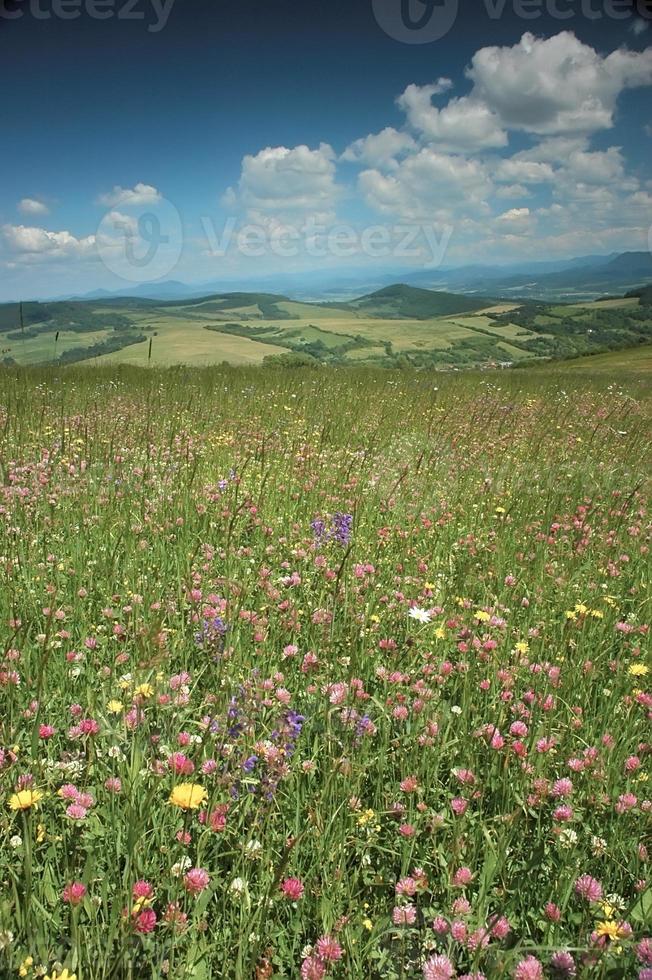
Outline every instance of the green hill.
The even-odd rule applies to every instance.
[[[402,284],[395,284],[354,300],[348,306],[370,315],[391,318],[429,319],[434,317],[455,315],[479,310],[491,305],[491,300],[425,289]]]

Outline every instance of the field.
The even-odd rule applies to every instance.
[[[629,370],[629,354],[617,353],[605,372],[598,355],[564,368],[459,374],[368,369],[137,368],[126,365],[0,369],[0,631],[2,640],[0,738],[0,975],[85,980],[451,979],[647,978],[652,964],[650,856],[649,519],[651,398],[648,376]],[[170,364],[176,324],[156,310],[154,348]],[[252,339],[206,331],[197,317],[199,335],[253,354]],[[470,316],[452,315],[456,330],[493,329],[478,309]],[[405,345],[417,345],[428,324],[405,322]],[[343,329],[334,309],[317,326]],[[297,321],[274,320],[273,329],[297,328]],[[360,318],[355,330],[381,330]]]
[[[552,305],[529,301],[503,302],[397,285],[346,303],[304,303],[280,295],[257,293],[218,294],[194,300],[168,301],[125,299],[24,304],[22,328],[18,304],[0,305],[0,357],[7,365],[69,364],[80,360],[98,366],[125,364],[144,367],[277,364],[288,366],[306,364],[333,366],[351,364],[393,368],[415,367],[451,370],[512,365],[634,347],[652,341],[652,307],[644,297],[626,297],[582,304]]]

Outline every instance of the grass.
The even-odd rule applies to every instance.
[[[623,370],[639,375],[650,375],[652,371],[652,345],[644,345],[640,347],[621,351],[616,351],[579,358],[568,361],[565,365],[566,369],[572,371],[615,372],[616,376]]]
[[[569,959],[582,980],[636,977],[647,956],[652,894],[649,882],[649,556],[650,392],[639,376],[614,360],[607,374],[568,367],[453,376],[423,371],[132,368],[0,369],[0,629],[2,636],[0,671],[0,977],[60,975],[64,967],[81,980],[267,980],[316,977],[395,980],[470,975],[520,980],[551,975]]]
[[[0,356],[23,365],[49,362],[70,350],[82,350],[101,340],[107,343],[91,355],[95,365],[116,364],[163,367],[182,364],[193,366],[262,364],[265,359],[292,350],[292,358],[305,353],[325,364],[348,363],[390,367],[450,368],[489,366],[506,359],[516,363],[622,346],[651,335],[652,321],[639,317],[639,297],[563,306],[500,303],[449,294],[397,285],[346,304],[303,303],[272,294],[234,293],[183,301],[119,300],[91,303],[73,302],[24,305],[28,329],[44,332],[29,340],[10,339],[18,314],[16,304],[0,305]],[[556,335],[562,319],[571,320],[573,328]],[[233,333],[233,323],[241,327],[242,337]],[[147,339],[136,344],[127,342],[141,335]],[[57,330],[61,334],[57,346],[54,341]],[[77,334],[67,329],[74,322]]]

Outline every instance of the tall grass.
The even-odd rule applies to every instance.
[[[0,373],[0,631],[3,659],[0,665],[0,976],[61,976],[65,968],[80,980],[235,977],[442,977],[645,976],[652,905],[646,837],[650,832],[648,652],[649,522],[649,391],[642,383],[570,378],[553,372],[453,375],[362,372],[225,370],[8,370]],[[176,786],[197,786],[190,810],[169,801]]]

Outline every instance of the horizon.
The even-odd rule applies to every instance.
[[[92,0],[4,0],[0,7],[0,49],[11,77],[30,56],[31,70],[2,112],[5,131],[13,135],[21,163],[3,176],[0,192],[0,301],[82,295],[102,289],[114,293],[174,279],[193,289],[209,283],[338,276],[344,268],[361,280],[391,270],[396,279],[429,268],[436,274],[470,265],[501,267],[650,250],[652,243],[652,111],[648,97],[652,81],[651,13],[646,2],[566,3],[564,17],[553,3],[477,3],[471,27],[455,0],[432,6],[422,28],[408,30],[396,16],[397,0],[297,5],[281,0],[265,5],[250,1],[207,9],[197,0],[137,0],[128,16],[119,0],[105,2],[102,20]]]

